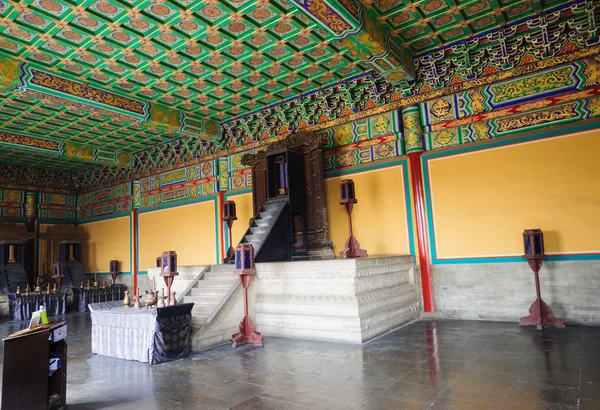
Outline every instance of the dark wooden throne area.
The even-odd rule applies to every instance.
[[[305,211],[304,225],[300,217],[293,220],[293,237],[294,247],[303,242],[303,233],[306,232],[307,254],[308,259],[329,259],[334,257],[331,243],[328,236],[328,227],[325,194],[322,145],[323,141],[321,137],[309,132],[299,132],[290,135],[286,138],[268,145],[266,149],[253,154],[245,154],[242,158],[242,164],[252,167],[252,188],[254,215],[258,214],[269,198],[269,180],[267,158],[272,154],[288,150],[292,150],[300,156],[302,163],[303,188],[304,192],[303,198]]]

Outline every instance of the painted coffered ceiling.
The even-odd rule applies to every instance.
[[[379,69],[391,59],[375,64],[361,52],[362,39],[389,39],[405,53],[408,66],[415,58],[416,76],[423,71],[417,60],[423,56],[457,44],[490,32],[497,28],[574,1],[556,0],[341,0],[36,0],[9,1],[0,0],[0,163],[49,169],[57,171],[80,171],[99,164],[127,168],[133,165],[137,153],[177,139],[222,140],[223,128],[229,131],[240,117],[287,102],[300,95],[308,95],[326,87],[377,71],[390,81],[395,77],[385,75]],[[352,17],[357,28],[348,38],[337,35],[327,20],[316,17],[323,5],[335,15]],[[384,36],[378,36],[373,31],[381,30]],[[202,151],[203,145],[199,144],[193,148]]]

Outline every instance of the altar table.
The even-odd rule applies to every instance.
[[[54,315],[61,315],[66,313],[66,305],[67,295],[63,292],[59,292],[57,293],[47,293],[24,295],[25,294],[18,295],[14,293],[8,293],[10,312],[10,319],[15,320],[29,320],[31,317],[33,312],[43,306],[49,316]]]
[[[92,353],[129,360],[134,360],[154,364],[170,361],[185,357],[190,353],[192,348],[191,337],[191,311],[194,304],[190,303],[160,308],[145,308],[124,307],[121,301],[100,303],[90,304],[92,324]]]
[[[122,300],[122,287],[119,285],[106,288],[88,288],[90,289],[73,288],[74,298],[74,310],[81,312],[87,312],[89,304],[104,302],[109,302]]]

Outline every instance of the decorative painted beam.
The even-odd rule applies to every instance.
[[[139,100],[90,86],[52,73],[38,68],[28,63],[18,61],[13,58],[0,54],[0,93],[19,92],[25,93],[40,99],[46,99],[66,105],[82,106],[91,111],[99,111],[125,120],[168,131],[192,135],[207,140],[218,139],[218,124],[163,105]]]
[[[99,163],[119,166],[120,167],[132,167],[132,157],[131,153],[117,151],[86,144],[38,137],[27,135],[17,134],[0,130],[0,146],[16,149],[30,151],[54,157],[62,157],[90,163]]]
[[[415,78],[415,71],[413,59],[403,47],[401,42],[383,25],[378,22],[374,12],[355,0],[294,0],[294,4],[304,13],[318,23],[320,27],[336,38],[338,43],[348,49],[353,56],[357,57],[391,83],[397,83],[406,82]]]

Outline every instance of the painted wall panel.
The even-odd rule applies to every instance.
[[[335,256],[343,249],[348,236],[348,228],[347,215],[343,206],[339,204],[339,185],[341,179],[350,179],[354,181],[358,202],[355,206],[352,215],[354,232],[363,249],[367,250],[369,255],[401,255],[410,253],[405,202],[404,169],[403,165],[398,165],[378,170],[368,171],[336,177],[326,179],[326,198],[329,228],[329,236],[333,243]]]
[[[215,210],[216,204],[214,200],[204,201],[204,202],[147,212],[139,212],[139,270],[144,271],[156,265],[156,257],[160,256],[162,252],[172,250],[177,252],[179,266],[216,264],[217,241],[216,234]]]
[[[592,252],[600,250],[600,238],[597,234],[600,230],[600,169],[597,162],[600,151],[600,131],[594,131],[542,140],[432,159],[428,161],[437,254],[438,258],[461,258],[491,256],[514,256],[523,254],[521,232],[528,228],[541,228],[545,234],[546,252],[551,253],[573,253]]]
[[[120,260],[121,271],[129,271],[130,261],[130,217],[126,216],[107,220],[88,223],[80,225],[83,230],[89,235],[87,240],[83,246],[83,264],[87,272],[93,273],[108,272],[110,260]]]
[[[52,266],[46,266],[46,259],[48,252],[47,245],[48,247],[47,241],[43,239],[39,240],[38,265],[38,271],[40,275],[51,274]],[[47,232],[48,227],[54,226],[54,224],[39,224],[39,232],[43,233]]]
[[[252,192],[243,194],[227,196],[225,200],[230,200],[236,202],[236,211],[238,219],[234,222],[232,230],[233,232],[233,246],[234,248],[241,240],[249,226],[249,220],[254,216],[253,213]],[[225,244],[226,248],[229,246],[227,241]]]

